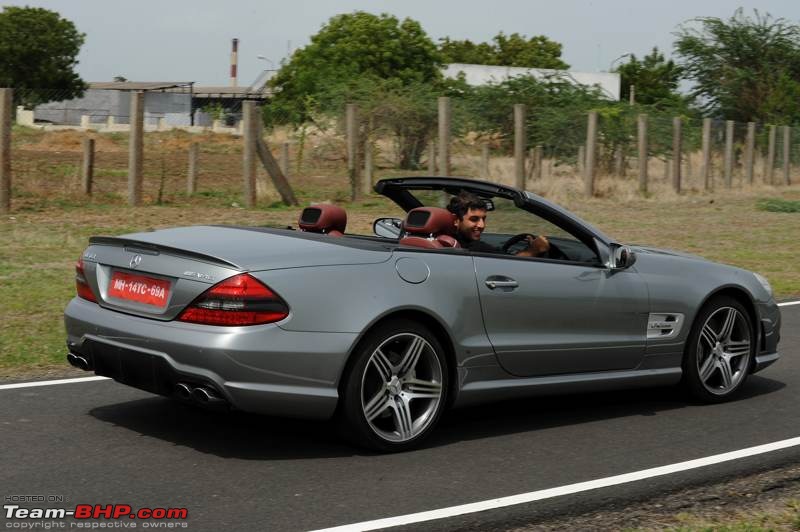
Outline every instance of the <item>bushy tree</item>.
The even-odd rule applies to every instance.
[[[77,56],[86,36],[77,30],[74,24],[57,13],[43,8],[6,6],[0,14],[0,86],[16,88],[16,102],[31,106],[54,99],[69,99],[81,96],[86,86],[74,69],[78,63]]]
[[[651,52],[640,60],[633,53],[627,61],[616,69],[621,78],[621,98],[624,102],[630,99],[631,85],[635,86],[635,99],[637,103],[665,107],[673,106],[682,102],[685,98],[679,93],[678,89],[683,73],[682,68],[675,64],[673,60],[666,60],[664,55],[655,46]]]
[[[334,88],[328,95],[330,108],[337,110],[338,117],[347,102],[358,104],[361,136],[368,139],[387,137],[394,139],[397,157],[396,163],[399,168],[410,170],[418,169],[421,156],[437,127],[437,97],[449,93],[448,87],[454,83],[446,80],[435,83],[426,83],[416,82],[409,84],[404,84],[395,79],[385,80],[372,77],[362,77],[353,79]]]
[[[295,51],[288,63],[284,65],[269,83],[276,93],[271,103],[273,121],[285,117],[286,122],[300,123],[308,119],[315,110],[327,110],[331,93],[341,93],[343,87],[359,85],[364,79],[391,80],[400,85],[433,82],[441,78],[440,67],[441,61],[435,45],[417,22],[408,18],[401,21],[388,14],[376,15],[360,11],[334,16],[312,37],[309,45]]]
[[[513,136],[513,104],[526,104],[528,120],[527,129],[530,145],[542,145],[551,153],[555,153],[564,158],[573,157],[578,145],[585,141],[585,130],[586,112],[611,103],[598,88],[579,85],[559,77],[540,79],[530,76],[519,76],[497,83],[469,88],[457,103],[459,110],[456,124],[463,134],[470,131],[497,138],[510,140]],[[510,150],[510,141],[506,144]]]
[[[568,69],[569,65],[561,59],[562,45],[544,36],[535,36],[528,38],[515,32],[508,36],[501,32],[492,39],[492,43],[474,43],[469,40],[453,40],[446,38],[440,40],[439,47],[443,60],[447,63],[460,63],[509,66],[550,69]]]
[[[740,121],[789,122],[800,120],[800,109],[797,102],[800,94],[800,26],[783,19],[761,14],[756,11],[751,18],[740,9],[728,20],[710,17],[695,19],[683,25],[677,34],[675,49],[681,57],[686,77],[694,82],[693,94],[701,98],[701,106],[704,111],[722,118]]]

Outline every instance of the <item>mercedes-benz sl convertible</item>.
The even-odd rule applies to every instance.
[[[431,433],[446,408],[517,397],[682,383],[695,398],[708,402],[727,400],[743,387],[747,376],[778,360],[780,314],[767,281],[758,274],[681,253],[619,243],[565,210],[533,194],[505,186],[460,178],[420,178],[382,179],[374,189],[406,211],[405,219],[375,219],[373,236],[346,233],[346,212],[336,205],[318,204],[302,210],[297,228],[210,226],[181,227],[112,237],[94,237],[76,265],[77,295],[65,309],[69,363],[137,388],[191,402],[271,415],[336,419],[350,439],[377,450],[396,451],[415,447]],[[485,247],[465,246],[455,233],[460,217],[441,206],[466,191],[483,202],[486,230],[478,236]],[[549,247],[535,257],[517,253],[542,235]]]

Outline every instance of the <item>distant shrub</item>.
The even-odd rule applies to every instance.
[[[800,213],[800,201],[794,200],[788,200],[773,198],[766,199],[758,200],[757,209],[771,212],[792,213]]]

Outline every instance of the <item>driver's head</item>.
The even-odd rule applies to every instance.
[[[485,228],[487,212],[485,201],[474,194],[467,192],[461,192],[458,196],[454,196],[447,207],[449,211],[457,216],[454,222],[456,234],[463,240],[468,241],[475,241],[480,240],[481,234]]]

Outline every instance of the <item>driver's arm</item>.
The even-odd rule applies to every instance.
[[[550,247],[549,241],[547,239],[544,235],[540,235],[535,238],[528,236],[526,238],[528,243],[528,247],[515,254],[516,256],[531,257],[539,257],[544,255],[549,251]]]

